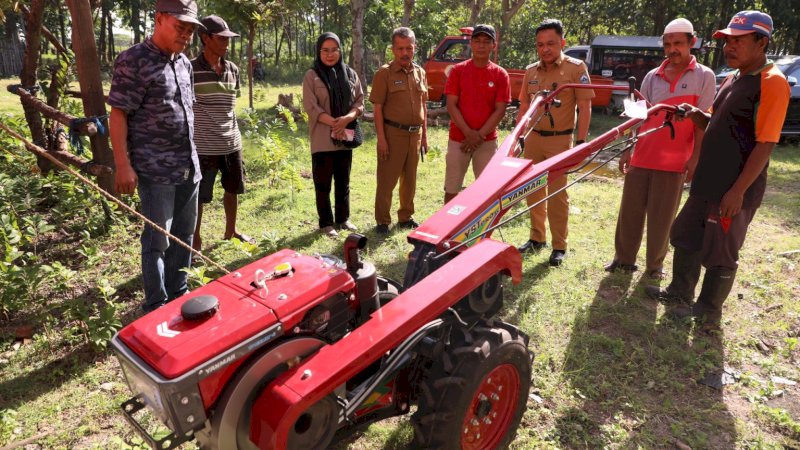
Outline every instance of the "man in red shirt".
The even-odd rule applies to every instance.
[[[477,178],[493,156],[497,148],[497,126],[505,114],[506,106],[511,100],[508,72],[490,60],[490,55],[496,47],[496,33],[491,25],[476,25],[473,30],[471,41],[472,59],[453,65],[448,77],[444,92],[447,97],[447,109],[451,118],[446,163],[445,186],[445,204],[455,197],[462,188],[464,177],[471,161],[475,178]]]
[[[640,139],[632,153],[628,151],[620,155],[619,168],[625,176],[622,198],[616,229],[614,260],[605,267],[609,273],[618,269],[630,272],[637,270],[636,257],[642,240],[646,218],[647,224],[646,275],[653,279],[664,279],[663,263],[668,250],[669,232],[680,202],[684,180],[691,181],[699,156],[700,144],[705,130],[695,128],[689,120],[676,122],[674,126],[675,135],[671,140],[669,130],[663,129]],[[704,111],[710,109],[715,93],[715,78],[712,70],[698,63],[690,51],[696,42],[693,26],[687,19],[677,18],[667,25],[661,38],[666,58],[662,64],[645,75],[640,88],[643,95],[651,104],[659,103],[677,105],[688,102]],[[649,118],[642,127],[640,133],[664,124],[663,112]],[[682,265],[682,254],[675,253],[675,264]]]

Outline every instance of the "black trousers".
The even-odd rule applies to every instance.
[[[330,193],[332,182],[335,182],[334,192],[335,208],[335,224],[341,224],[347,221],[350,213],[349,200],[350,189],[349,185],[352,160],[352,150],[346,150],[328,151],[312,153],[312,172],[316,196],[316,204],[319,220],[319,227],[322,228],[334,225],[334,214],[331,209]]]

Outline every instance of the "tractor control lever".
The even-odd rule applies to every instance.
[[[561,105],[561,100],[557,99],[554,98],[552,101],[552,105],[556,107],[560,107]],[[559,84],[555,82],[553,83],[552,84],[552,91],[554,91],[557,89],[558,85]]]
[[[632,76],[628,78],[629,88],[629,97],[631,101],[636,101],[635,94],[636,78]]]

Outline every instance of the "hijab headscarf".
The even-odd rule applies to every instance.
[[[356,74],[355,71],[345,64],[341,55],[341,42],[339,38],[335,33],[330,32],[326,32],[318,37],[316,48],[316,56],[314,62],[313,69],[320,78],[325,84],[328,90],[331,103],[331,116],[338,117],[345,115],[349,111],[352,99],[351,90],[354,83]],[[338,62],[333,66],[328,66],[323,63],[320,55],[323,43],[327,40],[334,40],[340,48],[340,56]]]

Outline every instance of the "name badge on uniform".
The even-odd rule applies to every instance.
[[[534,80],[530,80],[529,83],[531,85],[538,85],[539,83],[538,79],[532,79]]]
[[[394,80],[394,85],[401,85],[405,82],[402,80]]]

